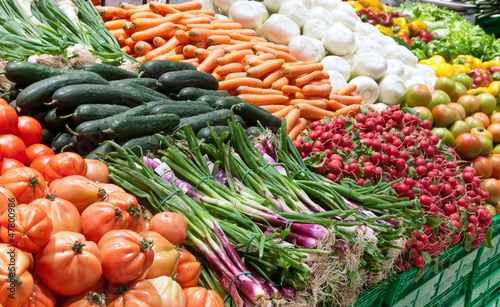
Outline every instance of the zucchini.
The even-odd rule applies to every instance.
[[[236,105],[232,107],[232,111],[236,114],[242,117],[248,124],[253,126],[257,126],[259,122],[262,126],[270,128],[272,132],[277,133],[281,126],[281,120],[273,115],[268,111],[255,105],[245,102]]]
[[[180,126],[185,125],[190,125],[192,128],[194,133],[197,134],[201,129],[206,128],[208,123],[211,126],[227,125],[227,121],[234,115],[230,110],[225,109],[221,109],[216,111],[205,114],[198,115],[180,119]]]
[[[80,105],[85,104],[99,104],[122,105],[130,107],[134,107],[143,103],[143,97],[140,92],[133,90],[126,90],[108,85],[79,84],[75,85],[66,86],[57,90],[52,97],[52,101],[50,104],[61,110],[73,110]]]
[[[44,119],[45,124],[49,127],[54,128],[64,128],[69,121],[68,117],[63,117],[67,115],[68,114],[56,108],[51,109],[46,115]]]
[[[114,149],[112,145],[108,142],[104,142],[89,153],[85,156],[85,159],[98,159],[101,157],[97,154],[107,155],[113,151]]]
[[[58,129],[54,129],[44,128],[42,131],[42,138],[40,143],[50,146],[53,140],[57,134]]]
[[[99,63],[86,63],[80,66],[79,65],[79,70],[93,72],[98,74],[105,79],[109,81],[114,80],[118,80],[132,78],[138,78],[138,74],[118,67]]]
[[[197,87],[202,89],[213,90],[218,90],[219,84],[216,78],[210,74],[202,72],[195,70],[188,70],[186,71],[176,71],[168,72],[162,75],[159,80],[162,86],[159,90],[166,95],[175,94],[179,93],[183,88],[190,87]]]
[[[155,97],[154,101],[155,100],[161,99],[166,100],[171,100],[169,97],[157,91],[141,85],[133,83],[127,82],[123,83],[118,83],[112,86],[118,87],[135,90],[135,91],[139,91],[142,94],[145,101],[153,101],[148,98],[149,97]]]
[[[127,78],[129,79],[116,80],[108,82],[111,83],[109,84],[115,86],[123,84],[131,84],[129,83],[138,84],[147,87],[151,89],[156,90],[161,86],[157,79],[151,78]]]
[[[211,106],[213,107],[215,103],[220,97],[215,96],[211,95],[203,95],[196,99],[196,101],[201,101],[206,102]]]
[[[103,131],[110,138],[119,142],[130,138],[141,137],[139,136],[149,135],[163,131],[167,131],[172,128],[176,127],[179,124],[180,120],[178,116],[174,114],[156,114],[154,115],[121,117],[109,121],[108,128]]]
[[[177,99],[182,100],[196,100],[200,97],[205,95],[209,95],[219,97],[229,97],[231,96],[229,92],[222,90],[221,91],[217,90],[208,90],[195,87],[187,87],[182,89],[179,93],[177,97]]]
[[[78,125],[82,123],[87,121],[101,119],[105,118],[130,110],[130,108],[126,106],[105,104],[83,104],[78,106],[70,116],[71,116],[74,124]]]
[[[196,106],[188,105],[190,106],[178,105],[172,105],[164,104],[162,105],[158,105],[154,107],[149,108],[151,114],[160,114],[169,113],[174,114],[182,118],[213,112],[215,110],[209,106]]]
[[[69,132],[63,131],[56,135],[53,139],[51,143],[51,147],[52,149],[56,154],[61,152],[62,148],[72,143],[72,136]]]
[[[216,109],[230,109],[235,105],[244,102],[241,98],[235,97],[228,97],[224,98],[218,98],[212,106]]]
[[[27,87],[20,93],[16,99],[16,105],[24,112],[40,109],[45,105],[43,104],[52,101],[52,96],[57,90],[66,86],[77,84],[109,84],[107,80],[92,72],[79,72],[79,74],[70,74],[54,76],[49,78],[32,84]],[[86,93],[87,96],[90,93]]]
[[[146,103],[146,104],[150,109],[157,106],[162,105],[177,106],[192,107],[196,107],[200,106],[205,107],[209,107],[209,104],[205,102],[197,101],[184,101],[164,100],[161,100],[157,101],[151,101]]]
[[[228,132],[229,135],[227,139],[228,141],[231,135],[230,130],[228,126],[211,126],[210,128],[206,127],[198,131],[197,136],[197,138],[206,143],[214,144],[215,146],[215,139],[211,131],[212,128],[218,137],[222,136],[223,132]]]
[[[152,60],[144,63],[140,66],[139,70],[139,74],[141,74],[141,77],[152,78],[159,79],[161,75],[168,72],[177,71],[184,71],[188,70],[197,71],[197,67],[190,63],[174,61],[164,60]]]
[[[161,141],[156,135],[152,135],[145,136],[134,138],[127,140],[120,144],[125,150],[129,149],[135,154],[139,156],[144,155],[148,153],[155,153],[161,146]]]
[[[69,70],[50,67],[44,65],[28,62],[11,62],[5,65],[4,72],[5,77],[10,81],[14,83],[18,86],[23,87],[20,85],[28,85],[56,76],[78,72],[80,71],[74,70]]]

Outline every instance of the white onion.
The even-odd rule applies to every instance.
[[[278,12],[280,8],[287,0],[263,0],[263,3],[266,7],[270,13],[274,13]]]
[[[304,25],[302,30],[303,34],[304,35],[318,39],[322,39],[323,36],[328,27],[325,21],[324,21],[320,19],[309,19]]]
[[[283,15],[279,14],[272,14],[256,31],[258,35],[267,39],[268,40],[277,44],[286,45],[295,37],[300,35],[300,29],[297,24],[287,17]]]
[[[247,0],[213,0],[214,3],[220,10],[224,15],[228,15],[231,7],[235,2],[242,1],[249,1]]]
[[[342,10],[338,9],[331,11],[331,17],[334,23],[340,23],[350,30],[353,31],[355,30],[356,22],[356,20],[351,16],[347,14]]]
[[[333,25],[333,22],[332,17],[329,11],[326,9],[322,7],[314,7],[310,10],[309,11],[309,16],[310,20],[313,19],[320,19],[326,22],[329,26]]]
[[[378,101],[384,103],[388,105],[397,105],[401,103],[404,98],[404,94],[406,87],[403,81],[399,76],[392,74],[387,74],[379,83],[379,96]]]
[[[323,64],[324,70],[327,71],[335,71],[342,75],[345,80],[349,80],[351,73],[351,67],[349,63],[344,59],[342,57],[336,56],[325,56],[322,61],[321,59],[321,64]]]
[[[306,22],[309,18],[309,12],[304,3],[300,1],[295,0],[293,1],[287,1],[280,7],[279,14],[286,16],[294,22],[301,28]]]
[[[324,35],[322,39],[326,49],[331,53],[335,55],[345,55],[356,51],[356,45],[355,38],[352,31],[340,24],[335,24],[328,28]]]
[[[251,1],[241,1],[233,4],[229,11],[229,18],[233,19],[236,22],[241,24],[243,28],[250,29],[254,29],[261,25],[269,16],[268,12],[265,6],[261,2]]]
[[[306,36],[298,36],[293,38],[288,45],[290,54],[298,60],[307,62],[308,61],[316,63],[325,57],[326,51],[321,41],[315,38],[310,37]]]
[[[366,104],[372,104],[376,102],[379,96],[379,88],[377,83],[371,78],[362,76],[352,79],[348,84],[353,84],[357,87],[353,94],[356,95],[361,96]]]

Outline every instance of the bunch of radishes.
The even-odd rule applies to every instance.
[[[466,242],[465,246],[479,247],[486,238],[492,218],[487,209],[482,204],[488,197],[488,193],[480,189],[480,179],[476,176],[474,168],[460,166],[455,150],[444,145],[438,137],[431,132],[429,120],[421,120],[416,114],[406,113],[397,106],[381,112],[371,112],[359,113],[355,118],[345,117],[334,118],[329,121],[317,121],[310,124],[309,133],[294,143],[304,159],[318,174],[322,174],[331,180],[336,181],[346,178],[354,179],[362,187],[368,181],[373,185],[380,179],[390,182],[403,178],[392,186],[399,197],[413,199],[418,198],[427,220],[425,227],[420,233],[412,233],[406,247],[406,253],[398,260],[397,265],[403,271],[409,268],[412,263],[416,267],[422,267],[430,259],[438,256],[442,250],[461,241]]]

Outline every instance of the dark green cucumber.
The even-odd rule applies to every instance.
[[[208,90],[195,87],[187,87],[182,89],[179,93],[177,97],[177,99],[182,100],[196,100],[200,97],[205,95],[209,95],[219,97],[229,97],[231,96],[229,92],[221,90],[222,91],[214,90]]]
[[[54,128],[64,128],[66,125],[70,120],[70,118],[64,117],[68,114],[56,108],[51,109],[46,115],[44,119],[45,124],[49,127]]]
[[[246,129],[245,132],[247,136],[252,137],[256,136],[263,132],[261,128],[256,126],[253,126]]]
[[[42,138],[40,143],[41,143],[50,147],[53,140],[57,134],[58,129],[54,129],[44,128],[42,131]]]
[[[274,116],[268,111],[255,105],[248,103],[244,102],[239,104],[232,107],[232,111],[236,114],[242,117],[248,124],[253,126],[257,126],[259,122],[262,126],[270,128],[272,132],[277,133],[281,126],[281,119]]]
[[[161,75],[168,72],[177,71],[184,71],[189,70],[196,71],[196,66],[190,63],[176,61],[162,60],[152,60],[144,63],[140,66],[139,70],[139,74],[142,73],[141,77],[159,79]]]
[[[4,72],[5,77],[10,81],[19,85],[29,85],[55,76],[77,72],[79,71],[54,68],[39,64],[28,62],[11,62],[5,65]]]
[[[160,114],[169,113],[174,114],[182,118],[213,112],[215,110],[209,106],[195,106],[189,105],[191,106],[177,105],[168,105],[164,104],[162,105],[158,105],[149,109],[152,114]]]
[[[69,151],[74,152],[80,155],[81,156],[85,156],[87,155],[94,150],[97,146],[97,144],[93,144],[92,142],[86,140],[81,142],[77,140],[77,139],[74,135],[71,140],[71,143],[65,148],[63,148],[63,151]]]
[[[87,63],[79,66],[79,70],[86,71],[90,71],[98,74],[105,79],[109,81],[114,80],[118,80],[132,78],[138,78],[138,74],[118,67],[99,63]]]
[[[148,153],[155,153],[161,146],[161,141],[156,135],[152,135],[145,136],[134,138],[127,140],[120,144],[125,150],[129,149],[135,154],[139,156],[143,154],[145,155]]]
[[[99,104],[122,105],[129,107],[134,107],[143,103],[143,95],[139,92],[134,90],[115,87],[108,85],[82,84],[66,86],[57,90],[53,95],[51,104],[61,110],[73,110],[80,105],[85,104]]]
[[[101,119],[105,118],[130,110],[130,108],[126,106],[105,104],[84,104],[78,106],[71,115],[74,124],[78,125],[82,123],[87,121]]]
[[[49,78],[32,84],[27,87],[20,93],[16,99],[16,105],[24,112],[37,110],[42,108],[44,105],[52,100],[52,96],[57,90],[66,86],[77,84],[109,84],[107,80],[104,79],[97,74],[90,72],[81,71],[78,73],[54,76]]]
[[[211,106],[213,107],[215,103],[220,97],[215,96],[211,95],[203,95],[196,99],[196,101],[201,101],[206,102]]]
[[[164,100],[160,100],[158,101],[151,101],[146,103],[146,104],[150,109],[160,105],[177,106],[183,106],[187,108],[196,107],[200,107],[198,106],[205,107],[209,107],[209,104],[205,102],[199,101],[184,101]]]
[[[63,131],[56,135],[53,139],[51,143],[51,147],[52,149],[56,154],[61,152],[62,148],[72,143],[72,136],[69,132]]]
[[[235,97],[227,97],[223,98],[218,98],[212,106],[216,109],[230,109],[235,105],[244,102],[241,98]]]
[[[246,125],[244,120],[241,116],[237,115],[234,115],[234,120],[236,124],[240,124],[244,129],[246,129]]]
[[[170,100],[171,99],[167,96],[157,91],[141,85],[133,83],[127,82],[123,83],[117,83],[112,86],[139,91],[142,94],[145,99],[143,100],[152,101],[147,97],[154,97],[158,99]],[[147,96],[144,95],[147,94]]]
[[[34,118],[43,125],[45,117],[47,114],[51,109],[52,108],[44,108],[39,110],[31,112],[28,112],[27,115]]]
[[[177,126],[181,122],[178,116],[174,114],[154,114],[156,115],[136,116],[122,117],[114,119],[108,122],[108,128],[103,131],[110,138],[119,142],[128,139],[156,133],[168,130]]]
[[[16,83],[12,85],[9,90],[9,94],[11,101],[15,99],[16,99],[19,94],[19,93],[27,86]]]
[[[13,100],[8,104],[12,107],[19,113],[19,108],[17,107],[16,100]]]
[[[155,90],[159,89],[161,85],[158,81],[157,79],[151,78],[128,78],[126,79],[110,81],[109,83],[114,86],[124,84],[129,84],[131,83],[141,85],[149,88]]]
[[[230,110],[225,109],[221,109],[216,111],[205,114],[184,118],[180,120],[180,125],[190,125],[192,128],[194,133],[196,133],[207,126],[208,123],[211,126],[227,125],[227,121],[234,115]]]
[[[158,90],[167,95],[174,94],[178,94],[183,88],[190,87],[197,87],[202,89],[213,90],[218,90],[219,84],[216,78],[210,74],[202,72],[195,70],[189,70],[185,71],[176,71],[168,72],[162,75],[159,79],[159,81],[163,86]]]
[[[103,143],[97,147],[95,149],[85,156],[85,159],[98,159],[101,157],[97,154],[99,153],[103,155],[107,155],[113,151],[114,150],[113,146],[109,143],[107,142],[105,142]]]
[[[230,136],[231,136],[229,127],[227,126],[211,126],[210,128],[206,127],[198,131],[197,135],[196,135],[198,139],[202,140],[203,142],[213,144],[215,145],[215,139],[211,131],[211,129],[215,132],[218,137],[222,136],[223,133],[226,132],[229,134],[228,139],[225,141],[229,140]]]

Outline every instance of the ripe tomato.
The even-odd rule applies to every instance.
[[[15,109],[9,105],[7,104],[0,104],[0,121],[3,125],[0,125],[0,134],[5,134],[14,133],[17,131],[18,123],[18,115]]]
[[[488,203],[495,205],[499,202],[500,202],[500,183],[497,179],[491,178],[490,178],[481,182],[481,189],[482,189],[488,192],[489,196],[487,200]]]
[[[153,240],[154,261],[147,275],[146,274],[146,279],[154,278],[162,276],[170,276],[174,275],[179,263],[180,258],[179,253],[173,245],[161,235],[155,232],[151,231],[147,231],[140,234],[148,240]]]
[[[108,194],[115,192],[126,192],[122,188],[114,184],[108,183],[98,183],[101,188],[105,190]]]
[[[7,102],[8,101],[2,98],[0,98],[0,104],[3,105],[9,105],[9,103]]]
[[[103,260],[102,264],[103,274],[107,280],[113,283],[127,283],[142,278],[146,275],[154,260],[154,253],[151,240],[147,240],[142,236],[132,230],[122,229],[120,230],[113,230],[106,233],[100,240],[98,246]]]
[[[26,151],[28,158],[28,164],[31,164],[37,157],[44,156],[54,156],[55,154],[53,150],[49,147],[43,144],[31,144],[26,150]]]
[[[212,290],[208,290],[202,287],[191,287],[183,289],[184,293],[185,293],[187,302],[186,307],[224,307],[224,302],[220,296]]]
[[[6,159],[0,162],[0,176],[4,174],[9,170],[11,169],[18,168],[26,166],[25,165],[17,160],[13,159]]]
[[[124,192],[115,192],[108,194],[107,201],[118,207],[132,217],[128,228],[135,231],[139,233],[145,230],[145,218],[142,214],[142,209],[134,195]]]
[[[166,238],[170,242],[175,245],[179,245],[183,243],[185,239],[188,225],[186,221],[182,215],[176,213],[170,212],[160,212],[153,216],[153,217],[149,224],[149,230],[154,231],[160,234]]]
[[[491,154],[487,157],[489,161],[490,160],[492,168],[491,178],[493,178],[500,179],[500,154]]]
[[[476,175],[481,178],[483,179],[490,178],[490,177],[492,173],[492,165],[489,159],[485,157],[479,156],[472,160],[472,166],[476,171]]]
[[[45,196],[47,188],[45,180],[39,172],[28,167],[22,167],[18,168],[15,168],[8,171],[0,177],[0,185],[4,186],[9,190],[10,190],[20,204],[27,204],[33,200]]]
[[[447,105],[456,111],[459,116],[460,120],[461,120],[465,119],[466,115],[466,113],[465,108],[461,105],[457,103],[450,103]]]
[[[84,176],[87,171],[87,165],[84,160],[81,156],[75,153],[69,152],[65,152],[56,155],[51,158],[48,162],[45,167],[45,171],[47,182],[50,183],[51,181],[72,175],[79,175]]]
[[[488,128],[488,127],[490,124],[489,116],[482,112],[478,112],[474,113],[470,116],[482,122],[484,126],[484,128]]]
[[[103,200],[107,197],[107,193],[96,183],[93,182],[82,176],[76,175],[71,175],[63,178],[53,185],[51,184],[49,188],[50,193],[58,196],[56,197],[62,198],[72,203],[78,210],[81,214],[90,204]]]
[[[45,177],[45,166],[52,157],[54,155],[43,155],[45,156],[40,156],[35,158],[31,163],[29,166],[29,167],[37,170],[38,171]]]
[[[457,112],[451,107],[446,104],[439,104],[432,109],[432,112],[434,120],[435,125],[439,127],[445,127],[450,125],[454,122],[461,119],[460,118],[458,112]]]
[[[18,126],[16,131],[16,135],[21,138],[24,142],[26,146],[31,146],[29,145],[40,143],[42,138],[42,131],[43,129],[41,124],[35,119],[29,116],[20,116],[18,119]]]
[[[32,293],[34,284],[33,278],[31,274],[28,270],[29,264],[29,260],[25,253],[19,249],[5,243],[0,243],[0,305],[4,307],[17,307],[28,301],[28,300]],[[10,283],[9,278],[15,279],[17,283]],[[12,267],[15,271],[10,271]],[[13,296],[9,296],[9,294],[14,294]],[[13,266],[9,265],[13,262]]]
[[[487,131],[488,131],[492,134],[493,138],[493,142],[495,143],[499,143],[500,141],[500,123],[493,123],[495,124],[491,124],[487,129]]]
[[[56,298],[53,292],[44,285],[39,280],[35,279],[34,281],[34,285],[32,293],[29,299],[26,303],[21,306],[23,307],[53,307],[57,306]]]
[[[490,115],[490,124],[496,123],[500,123],[500,112],[495,112]]]
[[[106,296],[103,294],[99,294],[98,292],[90,291],[91,292],[86,292],[72,297],[67,300],[61,307],[89,307],[93,306],[98,307],[105,306],[106,300]]]
[[[3,159],[14,159],[24,164],[27,161],[26,146],[22,140],[18,137],[12,134],[4,134],[0,136],[0,145],[1,155]]]
[[[478,111],[480,106],[479,101],[476,96],[472,95],[465,95],[458,98],[457,103],[461,104],[463,106],[465,110],[467,115],[471,114]]]
[[[464,159],[470,160],[478,156],[482,149],[482,145],[480,139],[475,135],[471,133],[465,133],[458,136],[455,140],[456,150],[460,157]]]
[[[18,205],[18,203],[16,199],[13,194],[9,190],[2,186],[0,186],[0,215],[1,215],[10,207],[14,207]]]
[[[87,164],[87,171],[85,175],[85,177],[93,181],[96,181],[100,183],[108,183],[110,182],[109,175],[109,171],[107,165],[100,161],[92,159],[84,159]]]
[[[196,286],[198,282],[199,278],[201,274],[201,265],[191,253],[185,249],[180,249],[180,258],[178,267],[175,273],[177,276],[176,281],[180,284],[182,288],[187,288]]]
[[[155,287],[159,294],[162,300],[163,306],[186,306],[186,298],[184,293],[182,289],[178,283],[169,276],[162,276],[152,279],[148,279]]]
[[[52,234],[63,231],[68,231],[80,233],[81,229],[81,218],[79,213],[75,206],[68,201],[61,198],[57,198],[55,195],[49,194],[44,197],[34,200],[28,205],[37,205],[44,209],[53,223],[53,229]]]
[[[109,307],[145,306],[150,307],[162,307],[162,301],[159,294],[151,282],[145,280],[141,280],[125,284],[110,284],[105,292],[106,298],[106,305]]]
[[[52,235],[49,242],[37,255],[35,266],[40,277],[46,286],[56,293],[67,296],[79,294],[99,281],[101,277],[102,271],[101,265],[102,261],[101,254],[95,242],[87,241],[82,234],[73,232],[64,231]]]
[[[3,242],[7,242],[20,248],[21,250],[32,253],[37,253],[49,240],[52,234],[53,224],[46,212],[40,206],[20,205],[3,213],[0,219],[0,237]]]

